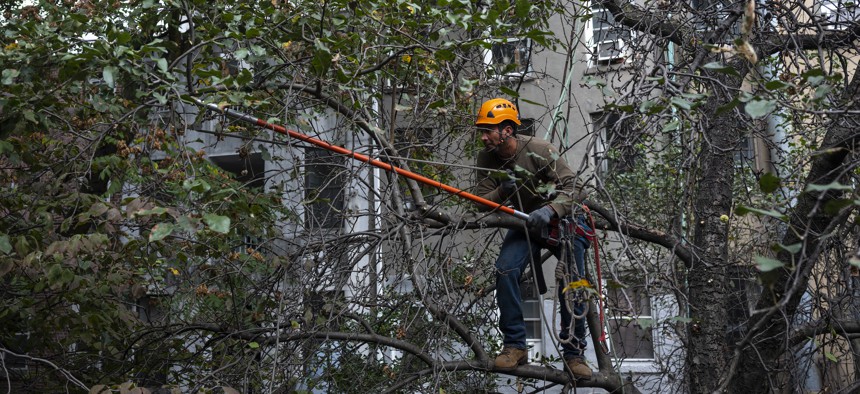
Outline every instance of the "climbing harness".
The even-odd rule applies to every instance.
[[[555,271],[555,279],[558,285],[565,289],[559,302],[564,302],[567,309],[571,314],[571,323],[567,330],[567,338],[562,338],[560,331],[555,337],[563,344],[570,344],[577,338],[574,334],[575,324],[572,320],[585,318],[589,309],[589,300],[593,293],[596,297],[599,325],[596,329],[600,330],[599,343],[602,351],[609,352],[606,342],[606,333],[604,327],[604,314],[602,298],[602,279],[599,255],[599,243],[596,235],[593,216],[587,206],[582,205],[582,214],[560,219],[549,232],[557,231],[557,237],[549,237],[558,240],[557,245],[561,244],[560,258]],[[595,270],[597,277],[596,284],[592,285],[586,280],[587,272],[579,272],[573,252],[577,236],[583,238],[591,244],[594,251]],[[582,311],[577,313],[574,305],[582,305]],[[588,227],[582,225],[582,221],[589,220]]]

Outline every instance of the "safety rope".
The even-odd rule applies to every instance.
[[[584,277],[583,273],[579,272],[573,254],[573,250],[576,232],[571,232],[568,220],[563,218],[560,222],[559,238],[561,245],[561,249],[560,258],[555,270],[555,276],[558,286],[564,288],[573,282],[573,277],[580,279]],[[560,302],[564,302],[564,304],[571,316],[571,321],[567,330],[567,339],[561,338],[561,332],[556,333],[556,337],[561,344],[571,344],[576,338],[574,332],[576,325],[575,320],[581,319],[585,317],[589,309],[584,289],[569,289],[562,292],[568,296],[561,297]],[[581,304],[583,308],[581,313],[577,315],[574,305]],[[574,272],[568,272],[569,267],[573,268]],[[553,326],[557,327],[554,319]],[[580,346],[577,342],[576,347]]]
[[[608,347],[606,343],[606,339],[605,320],[603,302],[603,290],[602,271],[600,262],[599,243],[596,234],[596,228],[593,216],[587,205],[583,204],[582,207],[585,214],[589,221],[590,233],[586,231],[581,226],[577,226],[578,230],[582,231],[584,237],[592,242],[594,251],[594,256],[597,279],[597,301],[598,305],[600,330],[601,334],[598,340],[601,342],[604,352],[608,353]]]
[[[589,230],[580,225],[578,221],[574,219],[575,229],[574,234],[570,234],[565,223],[561,223],[560,240],[563,244],[562,257],[556,267],[555,277],[559,286],[567,287],[572,281],[571,273],[567,272],[569,266],[578,271],[575,261],[569,265],[570,259],[576,259],[573,255],[573,244],[575,236],[582,236],[593,245],[597,282],[595,286],[599,321],[598,329],[600,333],[598,340],[603,351],[608,354],[607,336],[605,328],[605,313],[603,303],[603,290],[602,271],[600,261],[600,254],[598,238],[596,234],[594,218],[590,210],[586,205],[582,205],[582,209],[588,220]],[[572,320],[568,330],[568,339],[561,339],[560,332],[556,333],[556,337],[561,343],[570,344],[574,337],[573,332],[575,325],[574,319],[584,318],[589,309],[588,297],[583,289],[569,289],[566,296],[561,300],[570,311]],[[578,316],[573,307],[578,302],[583,303],[583,312]],[[585,273],[574,272],[576,278],[585,278]],[[553,314],[553,327],[557,327],[555,319],[557,314]]]

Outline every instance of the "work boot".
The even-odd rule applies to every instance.
[[[565,362],[567,367],[572,373],[576,379],[582,379],[587,380],[591,378],[593,374],[592,370],[586,365],[584,359],[580,357],[574,357],[566,360]]]
[[[526,349],[522,349],[506,346],[495,359],[494,363],[497,370],[514,370],[517,366],[525,364],[528,362],[528,353]]]

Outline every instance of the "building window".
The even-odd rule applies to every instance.
[[[517,134],[522,135],[535,136],[535,123],[534,119],[530,118],[521,118],[521,125],[517,129]]]
[[[712,31],[722,27],[723,22],[731,17],[735,11],[733,6],[729,6],[729,2],[706,0],[692,0],[691,4],[695,17],[695,26],[698,31]],[[733,39],[741,34],[741,18],[739,18],[728,30],[719,42],[726,43],[730,43]]]
[[[734,162],[736,167],[752,167],[755,155],[754,140],[752,136],[743,136],[739,142],[738,146],[734,153]]]
[[[593,130],[599,137],[595,146],[595,163],[598,176],[605,178],[614,173],[623,173],[632,170],[636,163],[639,155],[635,146],[635,141],[631,140],[627,134],[618,114],[614,113],[599,113],[591,115]]]
[[[604,65],[623,64],[628,56],[628,47],[631,43],[631,31],[616,25],[613,15],[607,9],[597,6],[592,6],[592,17],[589,21],[591,26],[587,31],[591,33],[590,48],[591,48],[592,64],[597,65]]]
[[[164,295],[149,294],[139,299],[136,306],[139,319],[144,323],[157,326],[164,325],[168,322],[167,317],[166,309],[164,305],[169,302],[169,298]]]
[[[319,148],[306,148],[305,153],[305,225],[309,230],[318,229],[341,229],[343,222],[343,212],[344,200],[343,191],[345,182],[344,175],[345,166],[343,157],[325,149]]]
[[[860,8],[856,0],[824,0],[819,3],[819,14],[825,29],[838,30],[846,30],[853,24],[860,20]]]
[[[395,137],[394,146],[400,155],[412,159],[418,159],[425,160],[432,156],[434,150],[432,145],[433,139],[433,128],[400,128],[395,130]]]
[[[607,288],[607,326],[611,339],[610,349],[616,357],[623,359],[642,359],[649,360],[654,358],[654,347],[652,329],[654,324],[654,320],[652,315],[650,298],[642,286],[623,288]]]
[[[752,268],[743,266],[732,266],[727,273],[727,284],[728,288],[727,295],[727,336],[729,344],[739,343],[746,335],[749,318],[761,291],[761,285],[757,282],[755,273]]]
[[[0,376],[7,377],[12,377],[16,373],[23,373],[28,371],[28,358],[15,356],[6,352],[0,351],[0,362],[5,367],[0,369]],[[29,332],[15,333],[11,339],[11,343],[6,344],[9,350],[18,354],[25,355],[30,352],[30,336]]]
[[[304,352],[304,374],[312,385],[316,385],[319,390],[314,392],[326,392],[330,390],[329,386],[332,372],[342,367],[342,359],[345,355],[342,342],[318,338],[312,338],[302,344]],[[304,312],[302,325],[309,331],[339,331],[343,322],[341,316],[344,312],[345,296],[342,291],[330,290],[326,291],[312,291],[305,294]]]
[[[231,174],[234,179],[242,183],[245,189],[251,189],[262,190],[265,184],[265,162],[262,158],[262,154],[257,152],[240,155],[233,154],[220,156],[214,155],[208,157],[211,162]]]
[[[266,180],[265,175],[265,162],[260,152],[253,152],[239,155],[234,154],[219,156],[209,156],[209,160],[214,164],[231,174],[232,178],[241,183],[244,190],[251,193],[258,193],[264,190]],[[236,246],[233,250],[239,253],[249,253],[260,249],[261,239],[258,235],[245,234],[243,243]]]
[[[532,40],[528,39],[521,39],[513,38],[499,42],[493,43],[491,49],[485,53],[485,63],[492,74],[496,76],[507,77],[519,77],[527,74],[531,72],[530,59]]]
[[[529,348],[529,358],[535,360],[539,359],[539,355],[542,343],[543,333],[541,314],[541,300],[535,285],[530,282],[521,284],[521,292],[523,316],[526,327],[526,341]]]

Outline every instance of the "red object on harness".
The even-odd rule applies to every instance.
[[[604,351],[608,352],[608,346],[606,346],[606,341],[605,320],[603,304],[603,291],[602,272],[600,263],[598,238],[596,234],[594,219],[587,205],[582,205],[583,208],[589,220],[589,226],[591,229],[590,233],[580,226],[576,226],[576,234],[582,236],[593,243],[594,256],[597,279],[598,295],[597,299],[599,315],[600,329],[601,334],[598,340],[603,343],[603,347]]]

